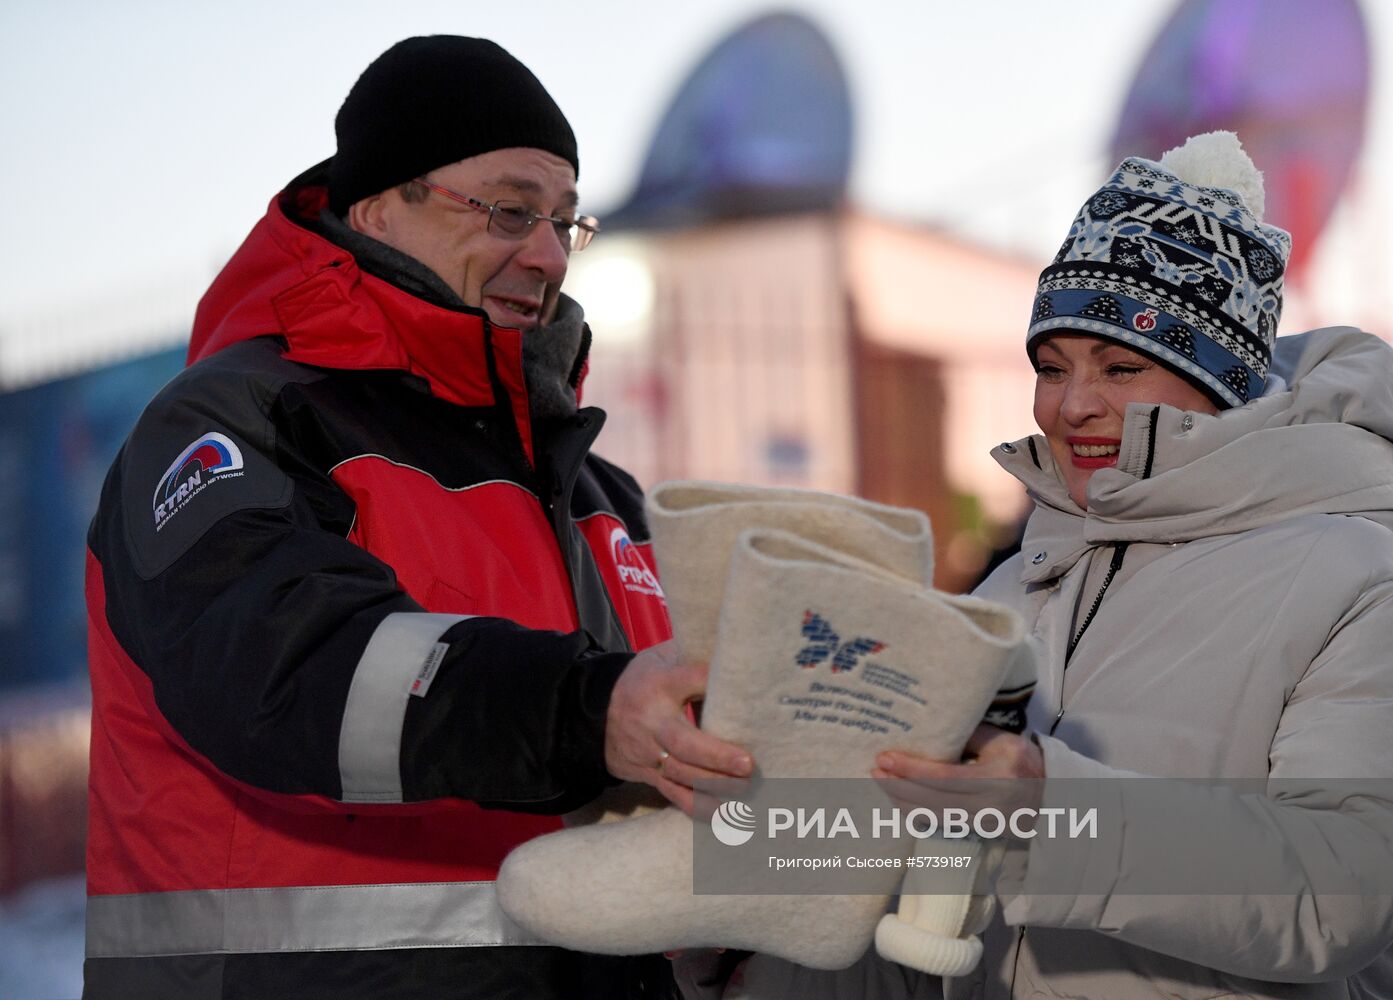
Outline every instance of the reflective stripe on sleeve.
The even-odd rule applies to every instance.
[[[442,883],[206,890],[90,896],[86,905],[86,957],[91,958],[150,957],[171,955],[398,949],[429,947],[465,947],[545,944],[513,923],[499,907],[493,882]]]
[[[413,683],[429,663],[432,651],[441,636],[453,625],[472,616],[420,613],[394,613],[384,618],[371,637],[355,669],[343,715],[339,744],[339,762],[343,801],[368,803],[401,802],[400,752],[402,729]]]

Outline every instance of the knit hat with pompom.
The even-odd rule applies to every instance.
[[[1289,233],[1261,222],[1265,197],[1262,177],[1233,132],[1219,131],[1193,137],[1155,162],[1139,158],[1125,158],[1110,178],[1081,208],[1053,262],[1041,272],[1026,345],[1033,362],[1037,345],[1052,332],[1067,331],[1106,337],[1153,357],[1209,395],[1221,409],[1244,404],[1262,393],[1280,315],[1284,268],[1292,247]]]

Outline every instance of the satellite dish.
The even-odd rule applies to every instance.
[[[1191,135],[1219,129],[1235,131],[1266,180],[1266,221],[1293,233],[1293,252],[1287,275],[1299,279],[1345,185],[1363,144],[1368,99],[1370,54],[1364,20],[1354,0],[1183,0],[1147,52],[1126,100],[1111,145],[1112,163],[1132,154],[1154,159]]]
[[[606,217],[607,227],[652,227],[685,225],[720,219],[824,209],[843,203],[851,160],[851,101],[842,67],[826,36],[804,17],[783,12],[759,17],[730,34],[706,56],[682,86],[652,139],[636,190],[624,206]]]

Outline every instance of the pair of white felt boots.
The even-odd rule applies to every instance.
[[[646,507],[659,568],[682,658],[711,664],[701,728],[751,751],[760,778],[866,778],[879,751],[906,748],[936,759],[955,760],[999,693],[1018,704],[1034,684],[1034,668],[1020,617],[1004,606],[932,590],[932,541],[928,519],[919,512],[818,492],[673,481],[653,489]],[[498,877],[499,902],[514,921],[546,941],[588,953],[633,954],[710,947],[748,949],[824,970],[853,965],[874,940],[881,956],[926,972],[951,976],[969,972],[982,954],[977,934],[991,914],[991,895],[974,895],[990,865],[976,863],[953,894],[917,895],[892,872],[879,895],[697,895],[693,893],[693,828],[686,814],[625,786],[604,797],[565,830],[529,841],[509,855]],[[893,698],[895,715],[910,729],[796,725],[791,702],[807,694],[810,673],[822,670],[841,688],[887,698],[886,683],[919,696]],[[901,856],[949,853],[940,840],[912,841],[906,833],[897,848]],[[888,902],[900,891],[899,913],[887,914]]]

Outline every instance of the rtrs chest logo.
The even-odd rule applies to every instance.
[[[152,501],[154,523],[157,531],[162,529],[171,517],[181,509],[195,496],[214,482],[220,479],[243,475],[243,457],[237,445],[225,435],[214,432],[203,435],[185,448],[164,474],[156,488]]]
[[[862,657],[883,651],[887,646],[881,641],[866,637],[858,637],[844,642],[823,616],[811,610],[805,610],[801,628],[802,635],[810,643],[799,651],[795,659],[796,665],[809,670],[831,657],[833,673],[846,672],[856,669]]]
[[[618,571],[621,583],[629,591],[648,596],[665,597],[655,573],[648,567],[624,528],[618,527],[611,532],[609,543],[613,560]]]

